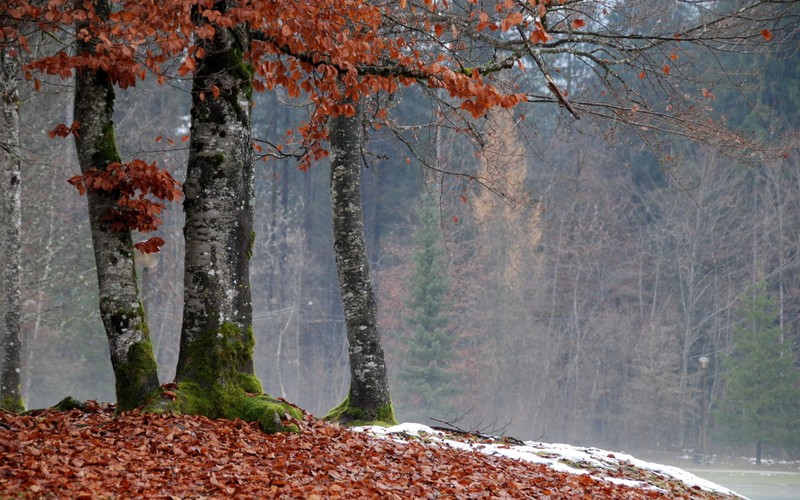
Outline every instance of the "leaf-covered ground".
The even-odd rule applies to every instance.
[[[0,413],[0,498],[302,498],[306,499],[335,498],[587,498],[642,499],[662,498],[713,499],[729,498],[626,464],[614,469],[593,470],[591,474],[573,474],[556,471],[550,466],[480,453],[458,450],[443,443],[416,438],[405,441],[372,435],[317,421],[309,416],[301,423],[302,434],[265,435],[257,426],[242,421],[212,420],[203,417],[154,415],[131,412],[114,418],[112,406],[90,403],[85,411],[38,411],[24,416]],[[617,483],[621,478],[643,482],[635,487]]]

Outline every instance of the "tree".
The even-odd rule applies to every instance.
[[[132,409],[144,403],[159,384],[156,364],[143,307],[136,281],[133,256],[132,227],[114,227],[113,215],[126,216],[125,207],[120,205],[120,187],[112,185],[111,190],[92,181],[126,175],[117,149],[113,121],[115,91],[109,73],[102,69],[81,68],[77,70],[75,80],[74,116],[81,129],[73,131],[83,177],[75,181],[79,188],[86,190],[100,296],[100,313],[108,338],[112,365],[114,370],[118,410],[123,411]],[[92,25],[87,22],[80,22],[75,25],[78,32],[78,54],[94,54],[99,40],[92,37]],[[96,0],[92,6],[99,22],[107,20],[112,6],[108,0]]]
[[[0,38],[0,103],[2,114],[0,121],[0,163],[1,167],[0,196],[2,207],[0,232],[3,236],[0,252],[2,265],[0,287],[2,291],[0,334],[0,350],[3,354],[0,375],[0,408],[9,411],[23,411],[24,405],[21,388],[21,360],[22,350],[20,330],[21,224],[21,184],[19,136],[19,103],[18,84],[20,73],[19,52],[15,45]]]
[[[454,409],[448,399],[457,392],[449,364],[453,356],[451,332],[447,330],[448,320],[446,313],[449,287],[437,207],[429,198],[422,202],[416,212],[417,220],[414,241],[413,270],[409,280],[409,295],[406,305],[408,312],[406,323],[412,334],[405,339],[407,350],[403,355],[402,367],[398,375],[405,406],[402,412],[409,418],[449,417]]]
[[[166,402],[167,406],[185,413],[201,414],[214,418],[240,418],[259,422],[264,430],[273,432],[290,429],[281,422],[286,412],[299,417],[297,410],[262,394],[261,384],[254,372],[253,359],[254,339],[249,274],[249,262],[255,237],[253,229],[254,180],[251,132],[252,68],[242,55],[250,50],[251,36],[247,25],[241,23],[228,27],[213,24],[213,36],[197,39],[197,49],[204,53],[193,75],[190,153],[186,181],[184,185],[186,221],[184,233],[186,241],[184,291],[184,311],[180,351],[176,375],[178,395],[174,403]],[[205,23],[199,12],[194,12],[199,26]]]
[[[723,371],[721,377],[725,386],[723,398],[714,410],[720,440],[733,445],[756,444],[757,464],[761,463],[761,444],[772,446],[788,452],[795,452],[800,446],[800,373],[796,366],[796,356],[792,350],[792,342],[786,337],[780,325],[778,311],[775,303],[768,293],[765,281],[761,281],[743,295],[741,308],[742,324],[735,329],[731,354],[723,357]]]
[[[365,242],[361,200],[361,171],[364,140],[362,102],[351,102],[345,105],[352,107],[352,116],[341,115],[333,118],[330,125],[331,171],[331,201],[333,216],[334,252],[345,314],[351,377],[348,395],[340,405],[330,411],[326,418],[346,423],[359,422],[381,422],[387,424],[397,424],[390,395],[383,349],[381,345],[377,322],[377,307],[370,274]]]

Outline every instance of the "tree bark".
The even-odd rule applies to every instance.
[[[360,103],[354,103],[356,113],[353,117],[339,116],[332,119],[330,125],[331,197],[332,206],[335,259],[343,303],[348,342],[351,378],[348,396],[343,403],[329,412],[326,418],[346,423],[353,422],[381,422],[389,424],[396,423],[390,396],[386,367],[377,324],[377,307],[371,280],[365,242],[361,200],[361,166],[364,138]]]
[[[155,359],[144,312],[137,285],[133,256],[132,236],[130,231],[113,231],[104,219],[109,210],[117,204],[116,193],[88,190],[87,197],[91,231],[98,277],[100,313],[108,339],[116,389],[117,411],[130,410],[144,403],[149,395],[159,384]],[[113,117],[115,92],[106,71],[77,70],[75,81],[74,118],[80,125],[80,131],[75,140],[81,170],[84,174],[91,168],[103,169],[112,163],[121,161],[115,141]],[[98,0],[94,3],[98,15],[107,17],[111,7],[107,0]],[[78,51],[94,53],[95,41],[85,42],[78,40]],[[78,25],[78,29],[90,27]]]
[[[0,409],[17,412],[25,410],[21,389],[21,353],[20,316],[20,292],[21,248],[20,234],[21,224],[19,134],[19,102],[17,84],[19,73],[19,63],[9,52],[8,48],[2,48],[0,52],[0,98],[2,98],[2,123],[0,127],[0,162],[3,167],[2,187],[3,213],[3,238],[1,255],[4,263],[2,271],[2,287],[3,297],[0,309],[3,313],[3,321],[0,325],[0,348],[3,352],[2,367],[0,374]]]
[[[185,239],[184,313],[176,378],[177,382],[192,382],[208,390],[220,383],[249,392],[261,392],[261,386],[254,374],[252,312],[249,276],[249,261],[255,236],[253,230],[254,180],[251,126],[252,70],[242,56],[250,49],[250,37],[245,25],[229,29],[217,27],[213,39],[197,41],[206,54],[199,62],[193,84],[190,153],[184,190],[186,219],[184,231]]]

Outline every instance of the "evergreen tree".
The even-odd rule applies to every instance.
[[[778,320],[778,313],[775,303],[766,290],[766,284],[762,281],[746,294],[740,312],[744,321],[734,332],[732,354],[723,357],[723,378],[725,385],[725,393],[721,404],[714,411],[720,440],[731,445],[756,445],[759,463],[761,444],[770,445],[789,452],[800,447],[800,371],[796,368],[790,340],[785,337]]]
[[[417,210],[417,227],[414,240],[413,267],[409,288],[410,292],[406,305],[409,312],[405,322],[413,333],[406,339],[407,349],[403,358],[403,366],[399,375],[402,404],[401,413],[405,420],[417,420],[432,417],[442,418],[453,412],[447,399],[456,393],[452,375],[448,370],[448,362],[453,356],[451,341],[447,331],[448,318],[446,314],[449,286],[444,259],[445,252],[441,242],[437,207],[428,199]]]

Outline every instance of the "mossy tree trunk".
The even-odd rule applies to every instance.
[[[118,411],[130,410],[145,402],[148,396],[158,385],[157,367],[136,280],[131,231],[112,231],[104,217],[116,204],[118,197],[113,193],[88,190],[87,196],[91,233],[98,276],[100,312],[109,343],[111,362],[114,370]],[[113,117],[115,92],[107,73],[103,71],[78,70],[75,78],[74,118],[80,125],[80,133],[74,137],[82,173],[92,168],[103,169],[112,163],[121,161],[115,141]],[[108,17],[110,6],[108,0],[97,0],[94,7],[99,16]],[[78,41],[78,51],[94,53],[95,41]],[[78,25],[78,29],[92,29],[87,25]]]
[[[248,393],[262,394],[261,385],[254,372],[252,314],[249,274],[249,262],[253,240],[254,177],[251,132],[252,70],[242,56],[249,50],[251,42],[248,27],[242,25],[231,28],[216,27],[213,38],[196,40],[204,52],[193,80],[190,152],[186,180],[184,185],[186,221],[184,231],[185,241],[184,312],[176,380],[179,389],[177,410],[217,418],[242,418],[261,421],[266,430],[273,423],[280,427],[273,412],[266,423],[262,419],[259,398],[248,397]]]
[[[2,247],[0,257],[4,263],[2,271],[2,287],[3,297],[0,309],[4,315],[0,326],[0,351],[4,353],[0,375],[0,409],[17,412],[25,410],[21,390],[21,346],[20,323],[20,273],[21,269],[20,236],[21,223],[19,133],[19,102],[17,84],[19,76],[19,67],[18,60],[10,54],[11,46],[0,48],[0,99],[2,99],[2,115],[0,125],[0,160],[2,175],[2,187],[0,187],[0,197],[3,201],[2,226]]]
[[[334,251],[345,315],[351,378],[348,396],[342,404],[330,411],[326,418],[346,423],[365,423],[370,422],[390,424],[396,423],[391,401],[385,362],[377,324],[377,307],[371,280],[365,242],[360,189],[362,156],[364,144],[361,103],[353,103],[356,110],[354,117],[340,116],[332,119],[330,125],[331,198],[333,218]]]

